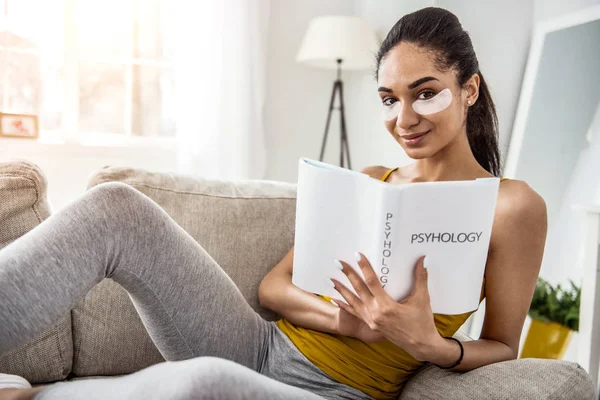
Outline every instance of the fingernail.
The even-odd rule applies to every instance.
[[[334,264],[337,265],[335,266],[341,270],[343,270],[343,266],[339,260],[338,259],[334,259]]]
[[[423,265],[426,270],[428,267],[428,259],[426,255],[425,258],[423,260]]]
[[[327,280],[327,281],[330,286],[335,287],[335,283],[330,279]]]
[[[358,262],[360,262],[362,258],[361,254],[359,252],[355,252],[355,257]]]

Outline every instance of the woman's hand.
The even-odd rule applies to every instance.
[[[341,261],[342,270],[349,280],[357,294],[357,296],[340,282],[332,278],[335,288],[348,304],[334,300],[340,308],[360,320],[372,331],[377,332],[402,348],[418,360],[423,361],[427,360],[430,351],[441,345],[444,341],[436,329],[430,304],[430,300],[427,283],[427,271],[423,265],[424,257],[420,258],[415,267],[415,286],[412,293],[401,302],[397,302],[386,293],[380,283],[370,263],[363,254],[358,253],[361,257],[358,263],[365,278],[364,282],[357,272],[345,262]]]

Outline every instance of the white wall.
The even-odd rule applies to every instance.
[[[301,1],[287,0],[278,0],[271,3],[267,72],[267,91],[265,111],[266,144],[268,152],[266,179],[295,182],[297,178],[297,166],[299,157],[318,159],[335,72],[327,70],[308,67],[295,61],[296,54],[309,22],[313,18],[320,15],[353,15],[353,2],[345,0],[305,0]],[[339,117],[333,119],[330,128],[331,141],[326,148],[326,160],[339,159]]]
[[[534,0],[535,5],[534,18],[536,22],[559,16],[564,14],[597,4],[600,4],[600,0],[571,0],[567,1],[563,0]]]

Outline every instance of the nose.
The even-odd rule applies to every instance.
[[[396,126],[403,130],[408,131],[413,126],[419,124],[419,118],[417,113],[412,109],[412,104],[408,104],[405,102],[401,104],[401,108],[396,120]]]

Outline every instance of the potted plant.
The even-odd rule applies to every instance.
[[[559,284],[555,287],[543,279],[538,277],[529,312],[532,321],[521,353],[521,358],[538,358],[561,359],[566,351],[573,331],[578,331],[581,289],[570,280],[570,288],[564,288]]]

